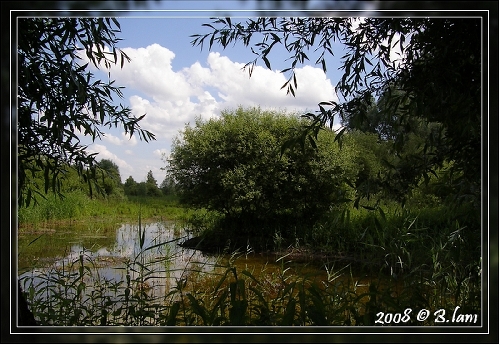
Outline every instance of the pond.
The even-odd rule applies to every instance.
[[[37,320],[45,325],[177,325],[255,324],[273,325],[298,324],[372,324],[373,320],[367,319],[371,304],[378,300],[380,310],[386,303],[407,308],[413,304],[415,293],[423,293],[420,297],[438,301],[441,309],[449,302],[457,304],[446,292],[433,295],[433,286],[428,286],[426,280],[407,282],[382,275],[372,275],[354,271],[351,265],[336,261],[303,259],[300,247],[289,248],[283,253],[253,253],[250,247],[241,252],[215,255],[184,247],[179,245],[194,236],[177,223],[169,221],[154,221],[140,226],[128,223],[105,226],[89,223],[32,230],[22,229],[18,236],[18,274],[29,304]],[[317,312],[321,312],[322,318],[317,320]],[[310,310],[307,314],[300,312]]]
[[[164,221],[151,223],[140,226],[126,223],[118,225],[114,230],[96,226],[77,225],[70,227],[56,227],[52,229],[41,229],[27,233],[20,233],[18,245],[19,249],[18,271],[21,281],[27,277],[31,277],[35,282],[49,271],[58,272],[62,275],[65,270],[69,275],[71,270],[77,270],[81,262],[84,267],[91,267],[93,275],[99,276],[102,281],[126,281],[128,274],[133,280],[145,270],[149,273],[148,284],[153,287],[156,293],[166,293],[175,281],[192,270],[210,270],[215,265],[216,257],[212,256],[207,256],[198,251],[180,247],[179,243],[190,236],[173,222]]]
[[[303,263],[299,264],[285,258],[281,260],[274,254],[256,254],[249,250],[238,255],[209,255],[196,250],[183,247],[179,244],[190,238],[190,233],[173,221],[157,221],[140,226],[126,223],[111,227],[76,224],[70,227],[66,226],[20,232],[18,240],[19,255],[18,270],[21,281],[27,278],[36,284],[43,279],[47,280],[47,275],[56,276],[71,275],[73,270],[77,272],[81,266],[92,269],[93,276],[103,281],[116,282],[135,281],[141,276],[145,277],[144,282],[154,295],[159,296],[167,294],[179,280],[195,273],[214,273],[228,267],[229,262],[239,270],[247,270],[251,272],[277,274],[284,271],[290,274],[312,275],[319,279],[328,279],[328,271],[323,268]]]

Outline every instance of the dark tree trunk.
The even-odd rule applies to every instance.
[[[18,325],[21,326],[36,326],[37,324],[33,314],[29,309],[21,287],[20,282],[18,282]]]

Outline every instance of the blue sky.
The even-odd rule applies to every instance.
[[[341,75],[337,69],[342,53],[342,47],[336,46],[338,56],[330,60],[327,75],[313,62],[297,69],[298,88],[295,99],[280,88],[288,77],[278,72],[287,66],[284,61],[289,57],[284,50],[273,52],[271,58],[272,70],[267,69],[261,62],[250,79],[247,71],[242,70],[243,65],[253,59],[251,51],[240,44],[224,50],[215,44],[210,52],[207,45],[203,50],[191,45],[190,35],[209,32],[201,24],[212,22],[209,18],[214,13],[202,12],[154,12],[127,12],[125,17],[118,18],[122,31],[118,35],[122,40],[119,45],[133,60],[122,68],[113,68],[110,72],[117,85],[125,86],[123,104],[130,107],[135,116],[146,115],[140,126],[155,133],[157,140],[147,143],[125,137],[122,128],[106,130],[106,136],[100,141],[93,143],[85,139],[90,151],[99,153],[97,159],[111,159],[119,166],[122,181],[131,176],[138,182],[145,181],[148,170],[152,171],[159,185],[166,174],[161,168],[165,166],[162,157],[169,154],[173,138],[188,124],[193,124],[196,117],[207,119],[219,116],[222,110],[235,108],[241,105],[246,107],[259,106],[264,109],[277,109],[292,112],[315,111],[320,101],[335,100],[334,88]],[[233,18],[233,22],[256,15],[252,12],[239,12]],[[103,77],[98,70],[95,75]]]

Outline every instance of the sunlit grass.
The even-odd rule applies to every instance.
[[[458,305],[464,313],[481,316],[481,261],[476,228],[476,219],[465,210],[457,209],[422,208],[411,211],[388,207],[381,210],[337,210],[316,225],[311,237],[289,239],[276,232],[268,243],[274,251],[282,256],[269,256],[269,265],[254,266],[247,258],[253,247],[248,244],[236,252],[226,249],[227,256],[220,256],[215,264],[204,262],[186,262],[186,267],[173,284],[165,282],[160,294],[152,283],[157,275],[173,273],[177,269],[169,265],[176,252],[157,242],[152,249],[144,246],[143,235],[138,237],[140,252],[135,258],[114,262],[124,273],[123,279],[112,280],[99,275],[100,259],[90,256],[84,251],[65,266],[50,266],[24,276],[22,283],[29,304],[38,322],[43,325],[150,325],[154,326],[229,325],[277,326],[290,325],[376,325],[379,313],[404,316],[405,311],[442,310],[450,315]],[[35,209],[26,209],[20,216],[20,251],[28,246],[36,256],[51,247],[50,237],[43,234],[54,230],[58,222],[85,225],[77,235],[83,238],[113,231],[121,220],[131,220],[137,223],[140,234],[146,219],[178,219],[177,233],[184,225],[199,234],[210,234],[218,223],[220,215],[202,210],[191,210],[180,206],[175,199],[168,200],[161,198],[108,200],[104,199],[89,201],[75,193],[59,204],[53,200]],[[328,253],[347,258],[341,263],[328,256],[321,256],[313,263],[323,268],[323,275],[296,264],[293,254],[298,253]],[[393,325],[438,325],[433,317],[419,322],[413,317],[403,322],[392,322]],[[23,251],[18,258],[27,270],[38,258],[24,256]],[[223,246],[232,233],[226,231],[219,241]],[[23,235],[31,234],[30,239],[23,242]]]
[[[79,221],[97,221],[101,220],[111,223],[115,223],[119,220],[136,220],[138,214],[141,213],[144,219],[158,219],[181,220],[187,217],[187,214],[192,211],[187,208],[180,205],[174,196],[150,197],[135,197],[131,196],[118,198],[100,198],[90,199],[84,192],[79,191],[67,193],[64,199],[52,196],[39,200],[39,204],[24,208],[19,209],[18,215],[18,219],[21,229],[26,228],[43,226],[45,224],[53,224],[58,222]]]

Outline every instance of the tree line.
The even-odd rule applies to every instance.
[[[146,175],[144,181],[135,181],[133,177],[129,176],[123,184],[118,165],[110,159],[101,159],[95,163],[95,179],[91,181],[87,180],[78,173],[78,167],[68,164],[60,167],[61,173],[58,187],[61,194],[78,191],[84,193],[92,198],[110,197],[113,198],[127,196],[143,196],[158,197],[175,193],[175,187],[167,175],[159,185],[151,170]],[[37,172],[32,175],[30,188],[35,191],[39,191],[42,196],[42,191],[44,183],[44,177],[42,172]],[[98,193],[90,193],[90,189],[91,189]],[[38,198],[36,198],[34,203],[38,203]],[[90,188],[88,183],[92,181]]]

